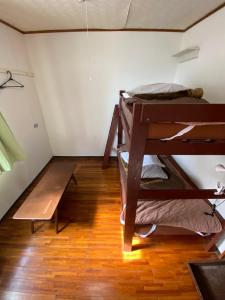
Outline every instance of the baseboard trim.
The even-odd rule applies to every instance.
[[[79,160],[84,159],[91,160],[95,159],[99,160],[103,160],[104,157],[102,156],[54,156],[52,157],[53,161],[55,159],[57,160],[64,159]],[[118,158],[115,156],[110,156],[110,159],[115,160]]]

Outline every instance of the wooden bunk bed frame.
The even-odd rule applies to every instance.
[[[132,111],[127,105],[124,100],[123,95],[124,91],[120,91],[120,102],[115,107],[104,155],[103,168],[107,168],[109,164],[110,155],[116,133],[118,134],[118,149],[129,152],[130,163],[126,174],[119,158],[119,163],[121,187],[122,203],[126,203],[124,233],[124,242],[123,247],[124,251],[132,251],[132,239],[134,234],[137,203],[138,200],[151,200],[184,199],[185,202],[189,199],[214,199],[225,198],[224,194],[215,196],[216,189],[199,189],[170,156],[169,160],[170,162],[190,188],[186,189],[173,189],[163,190],[159,189],[149,190],[140,189],[140,184],[143,158],[144,154],[171,155],[225,155],[225,139],[220,140],[204,139],[176,139],[164,141],[157,139],[148,139],[148,128],[151,123],[162,122],[206,122],[210,123],[225,122],[225,104],[158,104],[134,103]],[[216,211],[216,214],[220,221],[223,229],[220,233],[211,235],[211,239],[207,247],[207,251],[216,251],[215,244],[221,237],[225,230],[225,223],[223,218]],[[124,131],[125,144],[122,143],[123,136]],[[210,201],[206,200],[209,205]]]

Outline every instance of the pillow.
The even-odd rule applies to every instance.
[[[159,165],[145,165],[147,166],[143,166],[142,169],[141,178],[145,179],[148,178],[153,178],[168,179],[168,176]]]
[[[185,91],[189,90],[189,89],[181,85],[172,83],[157,83],[155,84],[149,84],[140,86],[132,90],[127,92],[130,96],[138,95],[139,94],[154,94],[171,93],[175,93],[181,91]]]
[[[168,177],[161,167],[165,167],[165,165],[158,159],[157,155],[144,155],[143,164],[142,169],[141,178],[155,178],[168,179]],[[129,159],[129,152],[121,152],[121,154],[120,154],[123,161],[128,165]]]
[[[143,166],[153,165],[157,165],[161,167],[165,167],[165,165],[158,159],[157,155],[144,155],[143,162]],[[121,157],[127,165],[129,162],[129,152],[121,152]]]

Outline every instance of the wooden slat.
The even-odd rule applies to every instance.
[[[147,200],[145,201],[159,199],[157,200],[164,199],[183,199],[181,200],[190,199],[223,199],[224,195],[215,195],[216,190],[212,189],[199,189],[195,190],[177,189],[163,190],[159,189],[161,190],[139,190],[138,197],[140,199]]]
[[[185,122],[225,122],[225,104],[142,104],[142,112],[140,120],[142,122]]]
[[[147,139],[146,141],[145,154],[149,154],[166,155],[224,155],[225,153],[225,142],[224,140],[212,142],[207,142],[204,140],[185,141],[179,140],[164,141]]]
[[[126,123],[126,119],[125,119],[123,114],[121,110],[120,118],[123,129],[123,131],[125,135],[126,144],[129,149],[130,146],[130,136],[128,124]]]
[[[122,160],[118,152],[118,162],[119,166],[120,178],[121,188],[123,191],[123,196],[127,196],[126,195],[127,193],[127,173],[126,175],[125,169],[123,165]],[[123,198],[123,200],[122,198],[124,204],[125,204],[124,197]]]
[[[119,116],[118,121],[118,134],[117,145],[117,149],[122,145],[123,141],[123,128],[122,124],[121,119],[120,109],[118,109]]]
[[[120,109],[123,113],[129,128],[131,128],[133,123],[133,119],[132,112],[128,107],[125,102],[125,100],[124,102],[121,98],[120,105]]]
[[[22,205],[14,215],[12,219],[18,219],[41,220],[50,220],[52,217],[56,208],[69,181],[73,173],[74,167],[74,163],[66,161],[57,161],[50,164],[45,175],[41,179]]]
[[[109,160],[112,149],[113,143],[115,138],[116,132],[118,126],[119,118],[119,106],[117,105],[115,105],[113,114],[111,123],[109,132],[108,137],[106,144],[104,155],[103,163],[102,167],[105,168],[107,168],[109,164]]]

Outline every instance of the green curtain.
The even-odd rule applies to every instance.
[[[2,114],[0,112],[0,172],[6,171],[10,171],[12,169],[14,162],[18,161],[23,160],[25,159],[25,155],[21,148],[17,142],[13,134],[4,118]]]

